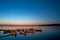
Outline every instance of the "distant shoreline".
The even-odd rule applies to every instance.
[[[0,23],[0,26],[60,26],[60,24],[48,24],[36,25],[1,25]]]

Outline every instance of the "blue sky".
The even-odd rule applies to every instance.
[[[46,22],[51,23],[49,22],[56,23],[60,23],[60,1],[58,0],[0,0],[0,22],[22,22],[20,21],[25,22]]]

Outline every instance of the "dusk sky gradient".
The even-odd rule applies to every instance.
[[[60,23],[60,1],[58,0],[0,0],[0,24],[6,22],[13,22],[15,25],[14,21],[15,22],[19,23],[17,24],[26,23],[28,24],[30,22],[31,23],[46,23],[44,22],[49,23]],[[28,23],[27,23],[27,22],[28,22]]]

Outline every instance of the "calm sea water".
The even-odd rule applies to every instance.
[[[41,32],[28,33],[26,35],[18,34],[15,36],[13,36],[9,34],[7,35],[0,32],[0,40],[60,40],[60,26],[39,26],[41,27],[36,26],[36,27],[33,28],[41,29],[43,31]]]

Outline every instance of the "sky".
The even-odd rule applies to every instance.
[[[47,24],[52,23],[50,24],[55,23],[60,23],[60,1],[58,0],[0,0],[0,24]]]

